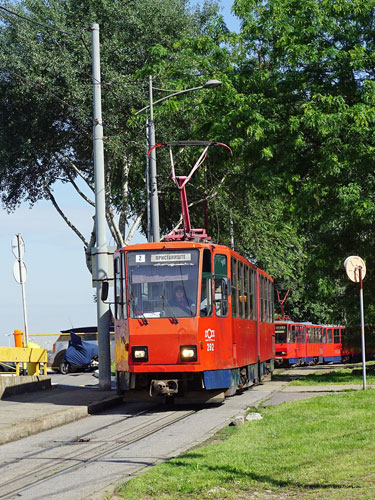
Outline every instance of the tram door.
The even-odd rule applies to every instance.
[[[214,253],[211,261],[212,269],[209,273],[208,264],[208,258],[205,259],[205,253],[212,253],[205,248],[203,258],[203,266],[201,292],[200,319],[200,323],[204,330],[204,348],[206,352],[206,358],[209,363],[212,359],[212,369],[222,369],[227,368],[231,365],[232,351],[231,319],[229,313],[228,298],[230,289],[228,275],[228,260],[227,255],[220,253]],[[210,307],[206,310],[204,302],[202,298],[208,289],[212,291]],[[209,292],[205,295],[209,296]]]
[[[129,333],[127,315],[125,269],[125,262],[124,251],[115,254],[114,265],[115,306],[115,353],[116,367],[117,371],[128,371],[128,352],[127,348],[129,344]]]

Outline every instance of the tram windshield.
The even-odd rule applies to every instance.
[[[130,311],[130,317],[135,318],[153,318],[168,317],[174,319],[180,317],[191,317],[196,316],[197,308],[198,273],[199,261],[199,251],[194,249],[180,250],[171,250],[149,251],[145,250],[131,251],[127,253],[128,282]]]
[[[282,344],[287,342],[287,325],[283,324],[276,324],[275,327],[275,344]]]

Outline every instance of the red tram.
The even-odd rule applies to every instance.
[[[270,276],[227,247],[210,243],[175,241],[128,246],[115,252],[115,343],[117,379],[119,391],[143,391],[152,396],[176,396],[204,390],[211,395],[221,393],[232,394],[259,381],[266,372],[273,369],[274,344],[273,305],[273,282]],[[176,290],[180,296],[176,299]]]
[[[275,361],[278,365],[285,364],[289,365],[311,363],[338,362],[342,362],[342,338],[345,330],[345,326],[317,325],[310,323],[304,323],[294,322],[290,320],[275,321]]]
[[[229,248],[211,243],[204,229],[191,229],[185,187],[192,175],[205,158],[210,146],[223,146],[231,151],[229,147],[221,143],[194,141],[169,142],[173,179],[180,193],[184,230],[176,230],[163,241],[131,246],[117,250],[114,256],[115,294],[115,341],[117,384],[120,393],[142,392],[151,396],[184,397],[194,399],[194,394],[208,399],[230,395],[259,381],[266,372],[273,369],[274,345],[274,330],[273,281],[271,277]],[[176,176],[172,152],[172,146],[204,146],[204,150],[188,176]],[[159,144],[150,149],[149,155],[154,148],[167,144]]]

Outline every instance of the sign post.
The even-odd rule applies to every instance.
[[[364,322],[363,293],[363,280],[366,274],[366,267],[364,261],[360,257],[356,256],[350,256],[345,260],[344,265],[348,278],[352,281],[360,284],[360,306],[361,328],[362,361],[363,383],[363,389],[366,390],[366,360],[365,345]]]
[[[16,281],[21,284],[22,294],[23,313],[24,319],[24,340],[23,338],[24,347],[26,347],[28,342],[28,326],[27,313],[26,302],[25,285],[27,276],[27,272],[25,264],[23,261],[23,257],[25,250],[25,246],[21,234],[16,234],[12,240],[12,249],[13,253],[17,260],[14,264],[13,269],[13,274]]]

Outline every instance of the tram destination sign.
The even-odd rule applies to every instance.
[[[276,324],[275,327],[275,333],[282,333],[286,330],[286,326],[288,325],[280,325]]]
[[[152,254],[151,257],[151,262],[156,263],[182,262],[190,262],[191,260],[191,253],[163,253],[161,254]]]

